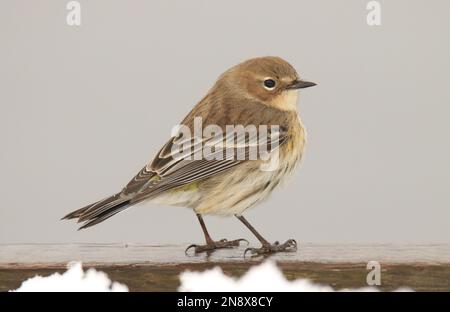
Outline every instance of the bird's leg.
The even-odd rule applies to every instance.
[[[245,241],[248,245],[248,241],[244,239],[238,239],[230,241],[223,239],[219,241],[214,241],[209,234],[201,214],[196,214],[204,234],[206,243],[205,245],[199,245],[193,244],[188,247],[185,252],[186,254],[189,249],[194,248],[195,253],[199,253],[207,251],[212,251],[217,249],[226,248],[230,248],[239,246],[241,241]]]
[[[242,216],[236,215],[237,218],[255,235],[257,239],[261,242],[262,246],[261,248],[247,248],[244,253],[244,257],[247,252],[251,252],[252,255],[260,255],[273,253],[280,252],[295,252],[297,249],[297,244],[294,239],[290,239],[285,242],[286,243],[280,244],[277,240],[274,244],[270,244],[265,238],[261,236],[251,224]]]

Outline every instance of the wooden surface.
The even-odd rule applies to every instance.
[[[0,268],[14,267],[64,266],[71,261],[81,261],[86,264],[100,265],[135,264],[171,264],[217,262],[239,262],[258,261],[262,258],[255,258],[251,259],[242,257],[247,246],[243,245],[238,248],[218,250],[209,255],[205,254],[185,256],[184,250],[190,244],[174,245],[115,244],[21,244],[19,245],[0,245]],[[348,263],[366,263],[373,260],[386,263],[424,263],[431,264],[450,263],[450,245],[398,245],[376,244],[371,245],[343,244],[300,244],[297,253],[280,253],[270,257],[274,260],[284,262]]]
[[[219,265],[225,272],[233,276],[241,276],[251,266],[261,262],[264,258],[243,258],[244,246],[235,249],[219,250],[210,255],[186,256],[183,252],[187,245],[167,245],[159,246],[128,244],[104,244],[34,245],[24,244],[22,245],[0,245],[0,291],[5,291],[19,287],[22,281],[37,274],[44,276],[57,272],[63,272],[69,261],[82,261],[85,267],[94,267],[107,273],[111,279],[125,284],[133,291],[176,291],[179,285],[178,274],[185,270],[201,271]],[[450,245],[331,245],[301,244],[298,252],[274,255],[271,259],[276,261],[288,279],[309,278],[315,282],[332,286],[336,289],[366,287],[367,261],[374,260],[380,262],[382,270],[382,283],[381,290],[390,290],[402,287],[408,287],[420,291],[429,290],[450,291]]]

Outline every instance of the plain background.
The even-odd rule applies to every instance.
[[[2,0],[0,4],[0,243],[87,242],[126,242],[157,243],[200,242],[204,239],[194,214],[189,209],[148,204],[131,209],[89,230],[77,232],[75,223],[58,221],[66,213],[118,191],[146,163],[169,137],[170,131],[213,84],[218,75],[234,64],[254,56],[279,55],[293,64],[304,78],[317,82],[318,86],[301,92],[300,111],[308,132],[308,144],[302,168],[286,187],[277,192],[266,202],[247,213],[248,219],[270,240],[294,238],[301,242],[450,243],[450,86],[449,1],[399,0],[382,1],[382,26],[371,27],[366,24],[366,0],[343,1],[206,1],[141,1],[81,0],[82,26],[76,27],[66,25],[66,0]],[[207,217],[206,222],[214,238],[252,237],[239,221],[232,218]]]

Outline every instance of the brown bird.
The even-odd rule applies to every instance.
[[[197,252],[210,251],[216,249],[238,246],[242,239],[214,241],[209,234],[202,217],[207,214],[235,216],[246,225],[262,244],[262,248],[248,248],[254,255],[282,251],[294,251],[298,248],[295,240],[291,239],[282,244],[277,243],[271,244],[257,232],[243,216],[244,211],[262,201],[294,171],[302,157],[306,140],[306,133],[297,109],[298,89],[314,86],[315,83],[301,80],[295,69],[287,62],[278,57],[261,57],[248,60],[229,69],[220,76],[212,88],[184,119],[181,124],[182,128],[195,132],[196,122],[200,118],[204,132],[208,127],[215,127],[215,134],[221,131],[227,135],[221,137],[214,135],[188,138],[182,132],[177,132],[161,149],[154,159],[147,165],[118,193],[68,214],[62,219],[78,219],[78,222],[84,222],[80,229],[95,225],[136,204],[145,201],[192,208],[196,214],[202,228],[206,241],[206,245],[191,245]],[[236,152],[240,141],[245,147],[244,157],[216,157],[230,151],[229,145],[223,143],[230,138],[227,131],[229,125],[242,125],[247,130],[254,126],[258,129],[265,126],[269,128],[266,135],[270,141],[266,146],[266,159],[262,159],[262,152],[257,159],[249,158],[250,145],[264,151],[261,140],[251,140],[250,131],[232,138],[231,151]],[[196,157],[198,152],[205,152],[209,142],[213,145],[213,157]],[[178,150],[181,143],[187,152],[181,158],[173,152]],[[273,160],[275,165],[268,169],[263,167]],[[259,132],[257,137],[264,137]]]

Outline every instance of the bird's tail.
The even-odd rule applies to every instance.
[[[78,219],[78,223],[83,222],[85,223],[79,228],[79,230],[90,227],[97,224],[102,222],[120,212],[131,206],[129,198],[124,198],[120,192],[116,194],[82,208],[72,212],[61,219]]]

